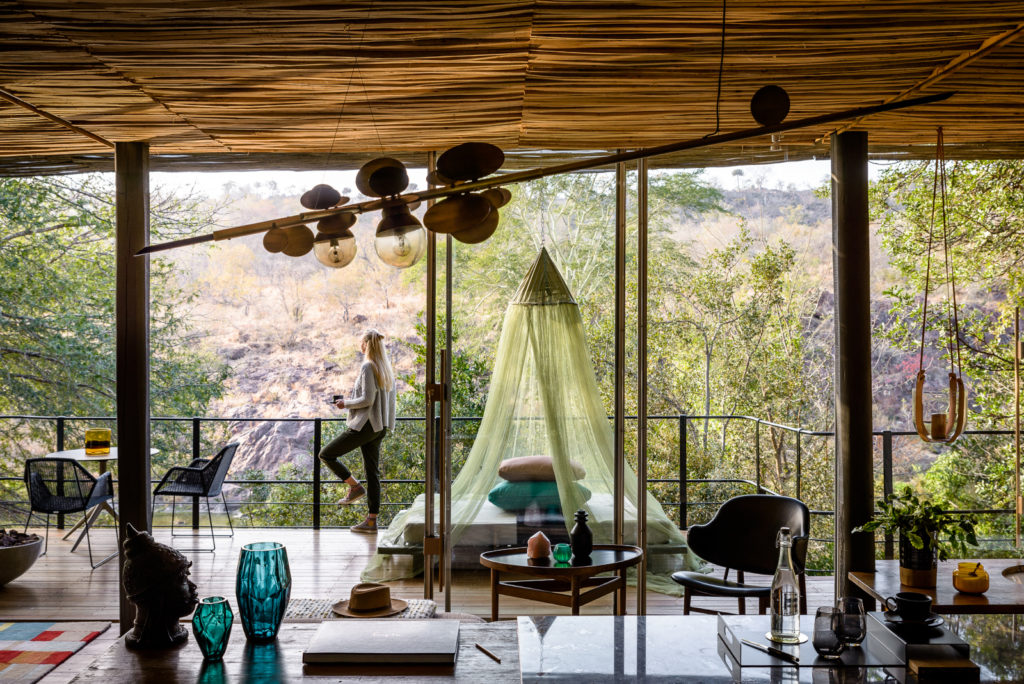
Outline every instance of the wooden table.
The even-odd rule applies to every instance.
[[[626,568],[640,564],[644,552],[639,547],[624,545],[595,545],[588,564],[579,565],[531,564],[523,547],[494,550],[481,554],[480,563],[491,570],[491,620],[499,620],[499,595],[513,596],[571,608],[572,615],[578,615],[580,606],[615,591],[615,615],[625,615],[626,597]],[[539,578],[504,582],[499,578],[502,572]],[[614,572],[613,577],[596,577],[605,572]]]
[[[932,588],[912,587],[900,584],[898,560],[876,560],[876,573],[850,571],[848,575],[849,580],[876,600],[881,601],[901,591],[915,591],[933,596],[932,610],[937,613],[950,614],[1024,614],[1024,584],[1020,584],[1002,574],[1004,569],[1023,564],[1019,559],[974,559],[969,562],[981,562],[990,575],[990,588],[982,595],[970,595],[957,592],[952,585],[952,573],[963,560],[950,560],[937,563],[937,586]]]
[[[461,624],[457,660],[454,668],[417,665],[344,666],[302,665],[302,653],[318,627],[315,623],[284,623],[276,641],[265,645],[248,644],[237,618],[222,663],[204,664],[202,655],[190,632],[188,641],[176,648],[152,651],[133,651],[126,648],[123,639],[119,639],[101,656],[71,681],[77,683],[108,684],[119,682],[170,684],[174,682],[244,682],[261,683],[324,680],[335,682],[377,682],[384,678],[390,682],[454,682],[500,684],[521,682],[515,622],[491,624],[465,623]],[[499,664],[474,647],[477,642],[502,659]]]

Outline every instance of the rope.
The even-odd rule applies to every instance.
[[[942,236],[944,252],[944,266],[948,299],[952,301],[952,317],[947,316],[947,346],[950,358],[950,373],[956,375],[962,375],[961,348],[959,337],[958,305],[955,287],[955,270],[952,263],[947,212],[946,175],[946,161],[944,150],[943,130],[940,126],[937,130],[936,157],[933,179],[933,192],[926,263],[926,274],[919,359],[919,371],[923,370],[924,345],[927,320],[928,295],[930,288],[930,268],[934,238],[935,215],[937,202],[941,200]]]

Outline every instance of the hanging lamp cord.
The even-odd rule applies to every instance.
[[[706,138],[717,135],[720,129],[720,107],[725,50],[726,28],[726,18],[727,0],[722,0],[722,6],[720,48],[720,56],[718,74],[716,99],[715,108],[715,116],[716,126],[714,131],[704,136]]]

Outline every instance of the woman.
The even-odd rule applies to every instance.
[[[363,522],[351,527],[352,532],[376,534],[380,501],[379,460],[379,447],[388,430],[395,428],[395,409],[396,395],[394,374],[380,332],[371,329],[362,334],[361,345],[364,360],[350,397],[337,400],[335,406],[349,410],[346,430],[322,449],[318,455],[322,462],[342,480],[350,485],[346,496],[338,501],[338,505],[350,505],[366,495],[368,499],[368,515]],[[358,447],[361,451],[367,484],[366,489],[352,475],[348,468],[337,459]]]

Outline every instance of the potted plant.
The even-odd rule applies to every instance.
[[[965,515],[957,515],[945,512],[943,505],[920,500],[908,485],[901,490],[878,501],[878,510],[871,521],[854,529],[853,532],[872,532],[878,528],[888,534],[899,534],[900,572],[901,583],[909,586],[934,587],[936,583],[936,559],[945,560],[954,554],[962,557],[966,552],[968,544],[977,545],[973,517]]]

